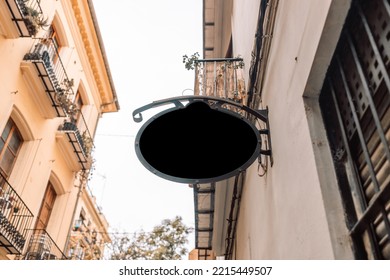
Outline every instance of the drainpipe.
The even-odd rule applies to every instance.
[[[253,108],[257,108],[261,100],[261,96],[263,84],[270,46],[273,35],[273,30],[275,23],[276,13],[279,1],[280,0],[262,0],[260,6],[254,48],[252,52],[254,56],[251,62],[248,85],[248,107]],[[264,24],[266,25],[264,29]]]

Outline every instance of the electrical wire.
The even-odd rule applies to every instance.
[[[119,134],[95,134],[98,136],[113,137],[127,137],[131,138],[136,136],[135,135]]]

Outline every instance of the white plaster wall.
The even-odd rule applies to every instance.
[[[280,0],[279,5],[263,92],[263,106],[269,106],[270,114],[270,125],[274,158],[274,164],[263,178],[258,176],[256,163],[249,169],[243,194],[237,232],[237,242],[236,255],[238,259],[333,259],[334,257],[313,151],[303,100],[303,94],[329,8],[332,0]],[[241,9],[253,7],[260,1],[248,1],[247,6],[235,5],[233,30],[238,42],[235,50],[246,55],[252,50],[254,34],[245,27],[252,25],[256,26],[257,16],[253,19],[253,8],[249,9],[241,24],[240,19],[245,12]]]
[[[249,69],[251,60],[251,56],[252,50],[254,43],[260,4],[260,0],[234,0],[233,3],[232,27],[233,41],[233,57],[241,56],[244,60],[245,66],[245,81],[249,81]]]

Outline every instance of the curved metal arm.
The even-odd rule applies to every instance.
[[[141,112],[145,111],[152,108],[161,106],[166,105],[172,103],[178,108],[184,108],[185,106],[176,98],[168,98],[170,99],[166,99],[155,101],[149,104],[143,106],[133,111],[133,120],[136,122],[141,122],[143,119]]]

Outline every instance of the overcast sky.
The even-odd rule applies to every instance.
[[[160,178],[146,170],[135,155],[134,144],[135,135],[148,118],[165,108],[161,107],[157,110],[144,111],[144,121],[136,124],[132,118],[132,113],[135,109],[156,100],[182,95],[184,90],[193,89],[194,73],[185,69],[181,59],[184,54],[190,55],[196,52],[201,53],[202,31],[202,0],[117,0],[113,1],[93,0],[94,5],[116,90],[121,108],[119,113],[107,113],[100,120],[95,141],[95,150],[96,168],[89,185],[95,195],[112,229],[131,232],[141,229],[148,231],[164,219],[173,218],[177,215],[182,216],[186,225],[194,227],[193,191],[187,185],[170,182]],[[194,247],[194,239],[192,235],[190,248]],[[189,90],[185,95],[192,94]]]

